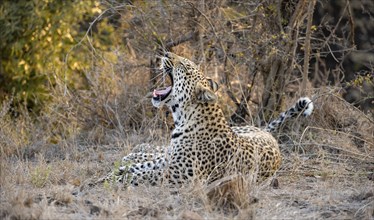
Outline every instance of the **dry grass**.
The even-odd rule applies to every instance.
[[[265,182],[257,183],[254,176],[236,176],[231,174],[212,185],[196,182],[178,190],[163,186],[155,187],[143,186],[125,189],[116,185],[95,185],[96,180],[109,172],[122,157],[132,151],[138,143],[151,143],[157,145],[167,144],[172,124],[164,109],[157,111],[151,105],[146,95],[149,91],[150,57],[155,55],[155,39],[167,42],[183,38],[186,31],[199,31],[199,38],[172,47],[174,52],[196,60],[206,75],[222,83],[219,96],[224,112],[229,117],[236,109],[235,101],[227,97],[226,91],[230,90],[240,98],[249,95],[248,108],[252,111],[246,120],[257,125],[264,121],[259,116],[263,94],[267,91],[265,84],[272,69],[274,60],[291,57],[296,61],[289,65],[290,59],[283,60],[285,66],[298,65],[299,61],[291,46],[303,45],[304,32],[302,25],[296,30],[290,21],[287,30],[300,31],[299,39],[292,39],[277,30],[279,18],[275,16],[273,4],[246,4],[246,8],[238,5],[238,13],[233,13],[224,1],[206,1],[206,7],[199,0],[196,8],[188,1],[154,1],[144,5],[140,2],[133,1],[142,5],[118,11],[125,29],[118,27],[117,31],[124,33],[125,45],[120,45],[113,51],[117,61],[111,64],[109,59],[95,66],[96,52],[92,47],[92,68],[84,73],[90,90],[70,90],[65,87],[64,80],[55,76],[56,85],[52,86],[52,101],[37,118],[25,111],[16,116],[12,115],[11,100],[5,100],[0,106],[0,219],[221,219],[282,219],[286,218],[309,219],[329,218],[334,219],[374,219],[374,130],[373,111],[365,114],[340,98],[339,91],[329,87],[307,92],[314,95],[315,111],[311,117],[286,124],[276,136],[281,144],[283,163],[276,175]],[[275,93],[297,94],[300,81],[298,71],[290,75],[284,89]],[[317,85],[326,85],[330,71],[326,71],[326,76],[314,76]],[[339,42],[335,35],[318,41],[326,44]],[[279,77],[289,70],[285,69],[278,73]],[[286,97],[285,104],[294,102]]]
[[[287,124],[278,136],[284,157],[283,164],[276,176],[262,183],[256,183],[253,177],[230,176],[216,184],[207,186],[197,182],[178,190],[165,187],[151,187],[143,186],[125,189],[115,185],[93,185],[92,183],[112,169],[116,161],[133,150],[133,146],[140,143],[149,142],[161,145],[167,143],[169,129],[168,124],[164,122],[164,111],[157,112],[155,117],[148,113],[151,109],[146,99],[138,95],[146,92],[124,93],[119,85],[114,85],[110,96],[105,88],[99,95],[85,94],[72,94],[58,98],[61,100],[35,122],[26,114],[14,119],[5,114],[1,114],[0,125],[1,146],[0,179],[0,218],[5,219],[120,219],[232,219],[325,218],[340,219],[344,218],[371,219],[374,215],[374,162],[374,124],[372,119],[330,92],[316,91],[315,103],[316,109],[312,117]],[[134,122],[138,123],[137,129],[130,129]],[[129,100],[114,102],[120,98]],[[146,117],[141,119],[137,118],[141,114]],[[128,107],[129,102],[137,103]],[[135,102],[138,98],[142,102]]]

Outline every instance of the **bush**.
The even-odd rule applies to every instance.
[[[22,106],[37,113],[43,108],[44,104],[50,100],[50,90],[54,85],[57,77],[62,79],[67,86],[74,89],[88,87],[83,73],[90,67],[90,55],[87,51],[88,45],[93,45],[96,51],[104,51],[109,49],[112,43],[113,28],[108,25],[106,19],[99,23],[91,23],[96,26],[95,33],[89,36],[93,38],[89,44],[83,40],[87,30],[82,27],[92,21],[97,14],[101,12],[99,1],[94,0],[86,1],[73,1],[39,0],[37,1],[5,1],[0,4],[0,48],[1,52],[0,57],[1,61],[0,74],[0,99],[12,96],[14,106]]]

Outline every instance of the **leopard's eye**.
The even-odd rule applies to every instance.
[[[172,68],[173,66],[173,64],[170,59],[164,59],[163,61],[165,69],[166,68]]]
[[[191,69],[189,65],[181,65],[181,67],[182,67],[185,74],[186,75],[191,75],[192,73]]]
[[[185,75],[191,75],[192,73],[191,69],[191,65],[190,64],[181,62],[179,67]]]

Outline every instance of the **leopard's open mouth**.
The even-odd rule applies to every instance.
[[[170,60],[166,57],[163,57],[161,60],[161,64],[160,69],[162,70],[163,74],[163,78],[164,84],[168,84],[171,85],[166,87],[155,89],[153,92],[152,97],[154,101],[156,101],[160,102],[165,100],[170,94],[171,93],[173,84],[172,69]]]
[[[168,86],[168,87],[161,89],[155,89],[153,92],[153,96],[152,98],[156,101],[162,101],[166,99],[170,94],[171,92],[172,86]]]

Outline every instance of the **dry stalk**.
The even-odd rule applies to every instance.
[[[310,0],[309,3],[307,13],[307,26],[305,42],[304,47],[304,61],[303,74],[303,78],[300,89],[302,97],[303,96],[305,96],[306,91],[307,87],[308,77],[309,61],[310,57],[310,48],[311,30],[313,14],[316,2],[316,0]]]

